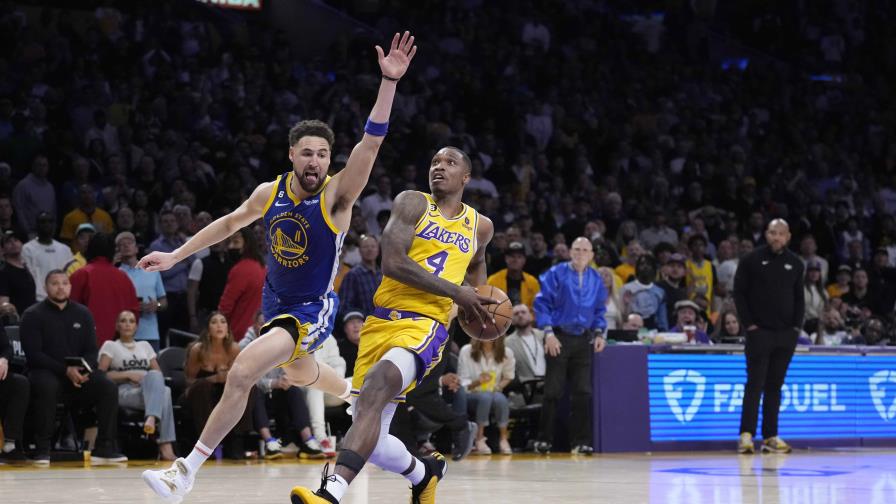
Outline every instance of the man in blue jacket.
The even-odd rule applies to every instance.
[[[537,326],[545,331],[546,367],[544,397],[541,414],[539,439],[535,442],[535,450],[540,453],[551,452],[557,403],[563,395],[568,379],[571,383],[571,411],[570,426],[572,453],[588,455],[593,454],[591,406],[592,386],[592,353],[602,351],[606,344],[603,334],[606,327],[605,317],[607,292],[598,272],[590,266],[594,254],[591,242],[585,236],[574,239],[570,252],[571,261],[557,264],[540,276],[541,290],[534,301]]]

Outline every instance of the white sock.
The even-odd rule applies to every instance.
[[[415,457],[413,459],[415,463],[414,468],[410,473],[404,476],[412,485],[416,485],[420,483],[425,476],[425,463],[421,460]]]
[[[352,383],[350,378],[345,380],[346,387],[345,391],[340,395],[338,397],[343,400],[347,402],[351,402],[351,397]]]
[[[185,462],[190,472],[191,476],[197,472],[201,466],[212,454],[213,450],[207,447],[198,440],[191,453],[186,457]]]
[[[341,501],[348,488],[348,482],[342,477],[336,474],[332,474],[327,477],[327,481],[324,489],[332,495],[337,501]]]

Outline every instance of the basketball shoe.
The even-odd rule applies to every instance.
[[[742,432],[740,437],[737,450],[739,454],[751,454],[755,453],[755,449],[753,437],[751,433],[747,432]]]
[[[195,475],[191,473],[183,458],[177,458],[170,468],[165,470],[147,470],[142,473],[142,477],[144,481],[156,494],[164,499],[171,504],[179,504],[182,500],[191,490],[193,486]]]
[[[324,467],[322,474],[320,487],[316,492],[312,492],[309,488],[297,486],[292,489],[290,496],[292,504],[338,504],[338,500],[329,493],[325,488],[328,481],[331,477],[335,482],[335,474],[329,474],[329,462]]]
[[[447,464],[444,456],[438,452],[434,452],[430,455],[417,460],[424,462],[426,471],[424,478],[418,484],[411,487],[412,492],[411,497],[411,504],[435,504],[435,498],[436,488],[441,479],[443,479],[447,471]]]
[[[761,449],[763,453],[790,453],[792,450],[791,446],[779,437],[778,436],[774,436],[763,441]]]

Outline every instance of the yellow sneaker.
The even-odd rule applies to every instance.
[[[338,501],[325,489],[328,477],[332,476],[328,474],[329,464],[325,464],[322,475],[320,488],[316,492],[307,487],[297,486],[292,489],[290,496],[292,504],[338,504]]]
[[[763,441],[761,449],[763,453],[789,453],[792,451],[792,447],[779,437],[775,436],[770,438]]]
[[[412,492],[411,497],[411,504],[434,504],[435,500],[436,488],[441,479],[443,479],[447,470],[447,464],[444,456],[437,452],[431,452],[433,453],[420,459],[425,465],[426,473],[423,479],[420,483],[411,487]]]
[[[737,449],[739,454],[751,454],[755,453],[755,449],[753,437],[751,433],[747,432],[741,433]]]

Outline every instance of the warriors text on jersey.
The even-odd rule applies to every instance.
[[[263,213],[263,220],[266,231],[267,257],[267,276],[264,295],[265,317],[276,315],[267,311],[267,307],[276,300],[283,306],[320,300],[331,290],[338,267],[338,260],[345,233],[339,231],[332,222],[325,207],[324,189],[329,181],[329,176],[317,193],[303,200],[298,199],[289,188],[294,172],[279,176]]]

